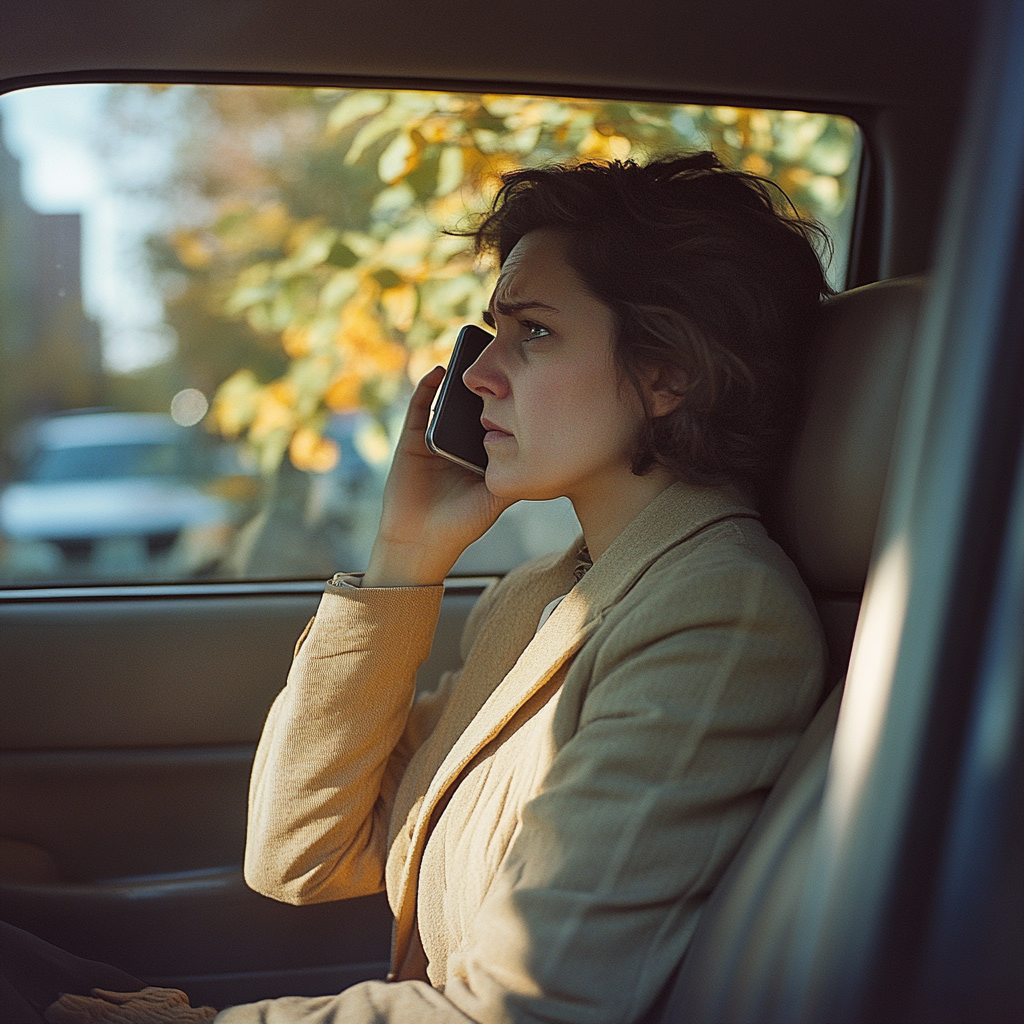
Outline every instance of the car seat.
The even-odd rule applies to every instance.
[[[873,283],[838,295],[824,303],[810,352],[808,405],[781,488],[766,514],[769,529],[796,562],[815,598],[829,645],[828,696],[795,749],[748,836],[708,902],[679,971],[648,1018],[650,1024],[764,1021],[775,1015],[791,933],[816,828],[845,677],[883,493],[911,346],[926,281],[919,277]]]

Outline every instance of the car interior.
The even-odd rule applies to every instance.
[[[1021,457],[1024,363],[1024,3],[909,4],[732,0],[592,6],[572,0],[525,1],[512,8],[359,0],[286,5],[270,0],[8,3],[0,10],[0,91],[89,81],[471,90],[821,111],[853,118],[863,137],[846,284],[824,303],[809,352],[808,400],[786,469],[763,514],[770,533],[796,562],[817,604],[830,650],[826,698],[705,910],[686,956],[647,1021],[1018,1021],[1024,1013],[1024,732],[1024,464]],[[284,682],[295,641],[316,608],[324,580],[298,579],[2,585],[0,602],[0,918],[75,952],[219,1007],[273,996],[326,994],[387,972],[392,921],[385,895],[294,908],[247,890],[241,872],[249,769],[267,710]],[[449,579],[433,648],[416,684],[426,690],[458,662],[461,627],[490,577],[461,575]]]

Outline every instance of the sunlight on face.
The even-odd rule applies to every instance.
[[[464,375],[465,384],[484,399],[484,425],[489,428],[485,443],[489,460],[486,477],[488,489],[498,496],[538,500],[567,496],[575,503],[611,494],[634,479],[630,469],[632,449],[644,412],[632,388],[622,386],[613,355],[616,325],[612,310],[592,295],[566,260],[564,240],[559,233],[544,228],[528,234],[514,247],[502,267],[487,318],[497,332],[494,340]]]

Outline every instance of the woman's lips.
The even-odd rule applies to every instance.
[[[486,431],[484,438],[484,443],[495,443],[513,436],[511,433],[503,430],[485,417],[481,417],[481,423]]]

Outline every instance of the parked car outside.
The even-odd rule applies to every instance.
[[[236,531],[238,507],[227,499],[206,493],[205,438],[194,429],[177,426],[168,414],[90,411],[48,418],[29,424],[19,439],[14,476],[0,496],[0,578],[147,578],[193,574],[218,561]]]

